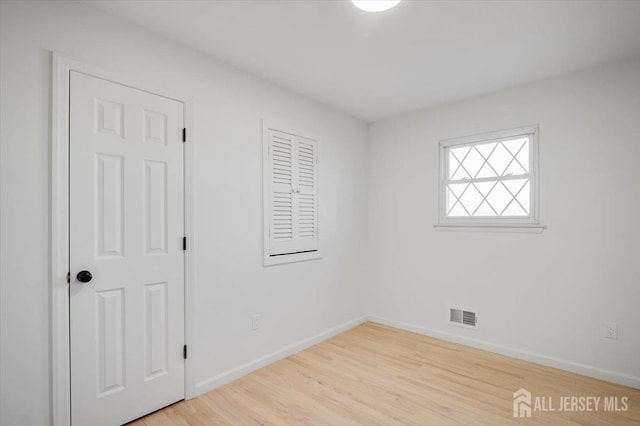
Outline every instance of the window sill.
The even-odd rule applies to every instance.
[[[275,256],[264,256],[264,266],[269,266],[290,263],[305,261],[309,260],[322,259],[322,254],[318,251],[311,252],[307,252],[287,254]]]
[[[470,232],[495,232],[518,233],[541,233],[546,229],[546,225],[534,224],[465,224],[450,223],[446,224],[433,224],[434,228],[438,231]]]

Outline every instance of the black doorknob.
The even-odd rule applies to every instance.
[[[83,270],[78,273],[76,277],[79,282],[83,283],[87,283],[91,281],[92,279],[92,275],[89,271]]]

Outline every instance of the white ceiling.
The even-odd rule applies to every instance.
[[[391,11],[372,14],[355,9],[349,0],[317,1],[308,0],[198,1],[140,1],[96,1],[91,4],[313,99],[323,102],[369,122],[421,108],[449,102],[626,57],[640,54],[640,1],[603,1],[599,2],[557,1],[403,1]]]

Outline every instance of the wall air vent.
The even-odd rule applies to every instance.
[[[472,328],[477,328],[478,317],[476,312],[471,310],[464,309],[458,308],[450,308],[449,319],[449,323],[455,325]]]

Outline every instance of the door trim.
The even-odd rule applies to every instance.
[[[75,71],[181,102],[184,106],[184,124],[187,129],[187,140],[184,146],[184,228],[188,243],[184,264],[185,320],[184,339],[189,348],[188,357],[185,361],[185,400],[195,397],[195,346],[194,325],[195,301],[194,270],[195,265],[194,180],[194,141],[193,99],[164,90],[151,87],[146,83],[139,82],[113,72],[52,52],[52,67],[50,177],[50,302],[51,326],[50,333],[51,357],[50,361],[51,373],[51,405],[52,423],[56,426],[71,426],[70,351],[69,285],[66,280],[69,266],[69,134],[70,72]]]

